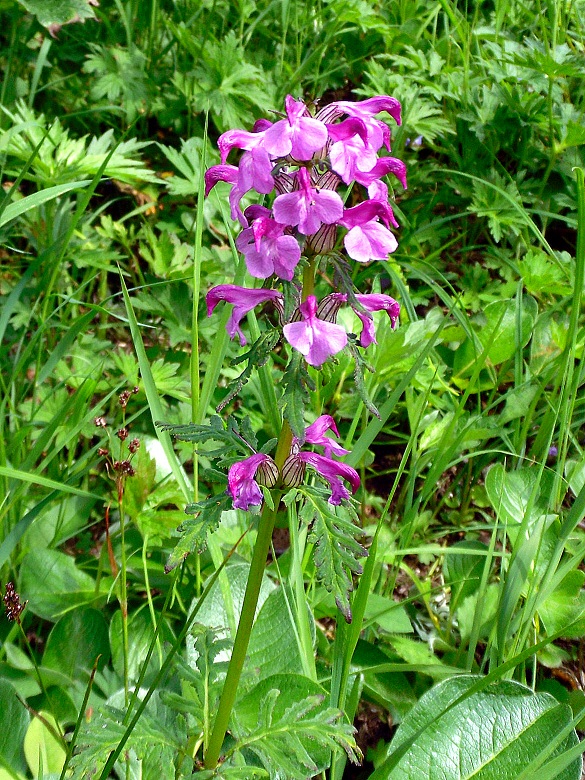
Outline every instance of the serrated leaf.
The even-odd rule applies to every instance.
[[[192,552],[202,552],[207,547],[207,534],[215,532],[221,520],[222,513],[230,508],[232,498],[226,494],[221,494],[188,506],[185,510],[198,516],[185,520],[178,529],[181,534],[181,538],[170,555],[164,570],[168,573],[174,568]]]
[[[350,518],[348,509],[344,506],[334,507],[310,491],[311,500],[307,504],[307,510],[312,516],[312,525],[308,540],[315,545],[314,560],[318,576],[327,590],[333,594],[338,607],[348,623],[352,620],[349,594],[353,588],[351,573],[360,574],[363,569],[358,559],[367,557],[367,551],[356,538],[363,532]]]
[[[301,354],[295,351],[292,356],[282,377],[283,396],[282,400],[284,417],[288,422],[294,435],[303,441],[305,427],[304,410],[309,401],[309,389],[315,389],[309,376]]]
[[[370,399],[365,383],[364,376],[364,370],[366,369],[370,372],[375,371],[365,360],[361,352],[357,347],[355,342],[349,339],[348,346],[350,352],[354,359],[354,377],[355,387],[361,400],[371,414],[380,419],[380,414],[377,408]]]
[[[258,369],[266,364],[274,348],[280,339],[280,333],[277,329],[272,329],[263,333],[251,347],[247,352],[232,361],[233,366],[234,365],[247,361],[246,367],[241,374],[229,383],[228,388],[228,392],[217,407],[218,412],[222,411],[237,395],[244,386],[249,380],[254,369]]]
[[[324,693],[302,695],[295,700],[294,692],[274,688],[267,690],[264,683],[258,702],[256,727],[250,731],[245,728],[234,711],[232,732],[238,741],[228,755],[228,760],[245,749],[252,751],[268,771],[271,778],[285,777],[289,780],[303,780],[321,770],[314,757],[324,749],[335,751],[344,750],[352,761],[358,763],[360,756],[353,737],[353,727],[345,721],[341,712],[325,705],[326,697]],[[279,678],[272,678],[276,683]]]
[[[107,705],[88,722],[84,720],[79,732],[75,752],[68,767],[73,771],[70,776],[71,780],[88,780],[94,777],[104,766],[111,752],[116,749],[126,731],[126,727],[123,723],[125,712]],[[151,763],[156,762],[161,770],[158,776],[168,776],[170,771],[174,772],[173,765],[173,758],[180,746],[175,735],[150,714],[145,712],[135,725],[126,744],[126,750],[133,750],[137,758]]]

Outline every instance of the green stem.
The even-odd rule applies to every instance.
[[[127,580],[127,566],[125,544],[125,524],[123,500],[123,496],[124,488],[122,484],[118,486],[118,502],[120,518],[120,537],[121,549],[120,558],[121,562],[120,581],[120,595],[119,597],[122,621],[123,655],[124,691],[125,705],[128,706],[129,682],[129,650],[128,617]]]
[[[213,770],[217,765],[228,725],[246,655],[256,610],[268,552],[282,491],[277,488],[272,493],[274,510],[265,502],[262,510],[241,613],[232,653],[213,729],[205,755],[205,768]],[[292,432],[286,420],[280,432],[275,461],[280,471],[288,455],[292,442]]]

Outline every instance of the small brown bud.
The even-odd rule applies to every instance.
[[[94,426],[103,428],[107,427],[107,422],[105,418],[101,416],[99,416],[94,419]]]
[[[119,441],[125,441],[128,437],[129,433],[127,428],[121,428],[116,432],[116,436],[121,440]]]
[[[114,462],[113,467],[114,471],[121,476],[126,476],[130,477],[135,475],[136,471],[128,460]]]
[[[132,393],[135,394],[139,393],[139,388],[138,386],[134,386],[132,390]]]
[[[98,454],[103,457],[106,457],[109,453],[107,449],[105,448],[100,448],[102,447],[98,448]]]
[[[129,442],[128,448],[130,453],[133,454],[139,449],[140,445],[140,440],[137,438],[135,438]]]

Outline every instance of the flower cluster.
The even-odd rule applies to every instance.
[[[239,222],[242,229],[235,241],[251,276],[264,281],[262,288],[248,288],[230,284],[217,285],[206,294],[209,316],[222,300],[233,306],[227,326],[230,337],[238,336],[242,346],[247,342],[240,323],[253,308],[270,302],[280,314],[283,338],[316,369],[347,346],[350,338],[363,349],[376,342],[373,312],[386,311],[394,328],[399,316],[399,304],[389,296],[381,293],[360,294],[352,289],[333,290],[318,300],[312,280],[307,286],[307,267],[313,279],[317,259],[340,254],[341,243],[347,256],[360,264],[386,259],[398,246],[391,228],[397,227],[384,178],[391,173],[406,188],[405,164],[384,152],[390,152],[390,129],[377,115],[384,111],[400,124],[400,103],[390,96],[378,96],[359,102],[339,101],[329,104],[312,116],[305,104],[289,95],[285,101],[285,113],[278,121],[258,120],[251,131],[229,130],[217,140],[222,162],[210,168],[205,174],[206,196],[219,181],[231,185],[229,199],[232,219]],[[237,509],[262,503],[261,485],[271,486],[280,478],[282,485],[291,485],[303,475],[307,465],[316,470],[331,486],[331,503],[338,504],[350,494],[341,479],[348,480],[354,493],[360,481],[354,470],[329,457],[346,453],[323,434],[327,429],[337,433],[333,420],[325,414],[305,430],[304,441],[294,440],[290,456],[280,471],[269,456],[258,453],[230,468],[228,490]],[[341,306],[349,307],[361,321],[361,333],[353,337],[336,319]],[[283,286],[288,284],[296,306],[286,322]],[[241,199],[250,192],[256,192],[271,206],[254,204],[244,208]],[[325,455],[301,450],[304,443],[325,447]],[[338,190],[351,190],[352,206],[347,208]],[[241,150],[238,166],[227,162],[233,150]],[[302,268],[306,286],[300,282]]]
[[[334,505],[339,505],[343,499],[349,498],[350,494],[341,479],[348,480],[354,494],[360,485],[359,475],[352,467],[334,460],[331,455],[343,456],[349,452],[324,434],[330,429],[337,437],[339,435],[333,418],[329,415],[322,415],[311,425],[305,428],[303,442],[295,437],[292,444],[291,453],[283,465],[281,479],[284,487],[295,487],[302,483],[307,465],[313,468],[329,485],[331,492],[329,502]],[[262,504],[263,496],[260,486],[274,487],[279,475],[278,466],[270,456],[262,453],[257,453],[232,465],[228,474],[228,492],[233,500],[233,506],[246,511],[252,506]],[[324,455],[300,449],[303,444],[310,444],[323,447]]]

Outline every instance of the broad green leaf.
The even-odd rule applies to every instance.
[[[29,725],[30,717],[27,711],[17,697],[17,690],[6,680],[0,679],[0,765],[7,765],[12,771],[25,773],[26,767],[22,750],[23,741]]]
[[[86,19],[94,19],[95,15],[91,4],[86,0],[18,0],[29,12],[36,15],[40,24],[46,27],[54,25],[63,25],[73,21],[82,21]]]
[[[253,673],[255,678],[261,680],[272,675],[283,673],[302,673],[302,663],[295,634],[295,627],[291,620],[291,616],[288,610],[283,588],[279,587],[269,594],[258,614],[251,633],[246,662],[246,669]],[[289,595],[289,604],[292,597]]]
[[[94,579],[77,567],[73,558],[56,550],[44,549],[30,550],[23,558],[19,579],[19,588],[22,598],[29,601],[28,608],[35,614],[47,620],[56,621],[66,613],[82,605],[88,605],[104,599],[108,584],[102,579],[103,592],[97,591]]]
[[[81,672],[90,672],[97,660],[97,668],[101,670],[109,660],[110,649],[107,624],[102,614],[97,610],[90,608],[80,608],[68,613],[56,623],[49,635],[42,660],[43,666],[62,672],[73,680],[78,679]]]
[[[585,573],[580,570],[573,570],[568,573],[560,584],[546,600],[539,606],[538,611],[547,633],[552,634],[566,629],[566,637],[581,637],[585,632],[585,592],[583,588],[585,581]]]
[[[29,768],[35,778],[39,778],[51,773],[60,773],[66,757],[66,751],[61,740],[56,739],[55,735],[47,728],[46,722],[58,733],[58,726],[52,715],[47,712],[41,712],[40,714],[45,722],[35,717],[30,723],[24,739],[24,751]]]
[[[411,633],[413,629],[405,609],[402,605],[387,597],[382,596],[371,591],[368,597],[364,618],[368,624],[374,624],[391,633]]]
[[[456,703],[480,677],[468,675],[444,680],[426,693],[401,724],[390,746],[388,758],[371,776],[371,780],[461,780],[510,780],[518,776],[540,751],[551,743],[571,721],[572,715],[568,705],[559,704],[549,693],[537,693],[515,681],[498,681]],[[557,780],[579,780],[581,769],[580,757],[557,776]],[[579,742],[573,730],[552,752],[553,756],[559,755]],[[415,741],[393,767],[392,752],[412,737]]]
[[[443,574],[446,582],[451,588],[451,595],[450,608],[453,613],[462,601],[478,589],[486,561],[486,555],[488,548],[484,543],[472,540],[464,540],[453,545],[449,550],[450,554],[445,556],[443,567]]]
[[[129,615],[128,622],[128,673],[130,681],[137,681],[154,634],[154,629],[150,615],[146,609]],[[122,679],[124,674],[124,658],[121,610],[117,610],[114,614],[110,623],[109,636],[113,668]],[[161,637],[162,641],[172,640],[172,635],[165,622],[162,623]],[[149,665],[149,671],[158,671],[158,654],[152,653]]]

